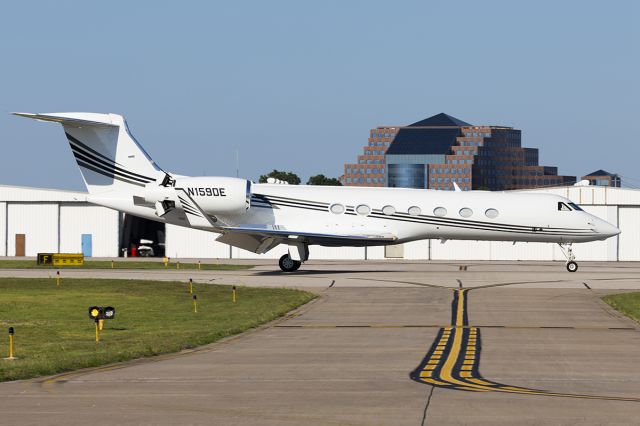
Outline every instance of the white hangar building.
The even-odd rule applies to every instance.
[[[122,250],[138,244],[141,238],[164,244],[168,256],[181,259],[278,258],[287,251],[287,246],[280,246],[264,255],[258,255],[214,241],[217,234],[169,225],[138,218],[102,207],[94,206],[84,201],[86,194],[78,192],[8,186],[0,186],[0,256],[35,256],[40,252],[84,253],[88,257],[116,257],[124,255]],[[475,241],[455,241],[423,240],[396,246],[360,248],[338,248],[311,246],[310,259],[371,259],[400,258],[418,260],[565,260],[557,245],[545,243],[518,243]],[[603,241],[573,245],[578,260],[619,261],[640,261],[640,190],[621,188],[590,186],[586,187],[560,187],[537,191],[551,192],[568,197],[588,211],[619,227],[623,231],[619,236]]]

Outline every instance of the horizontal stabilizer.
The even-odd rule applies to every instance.
[[[97,126],[118,127],[119,123],[113,123],[109,115],[110,114],[88,113],[53,113],[43,114],[31,113],[13,112],[14,115],[41,121],[55,122],[76,127],[89,126]]]

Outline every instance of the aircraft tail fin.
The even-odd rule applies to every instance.
[[[56,122],[62,124],[67,138],[88,190],[91,194],[96,194],[120,190],[129,190],[138,188],[155,181],[160,182],[166,175],[156,164],[130,133],[125,119],[121,115],[113,114],[83,113],[52,113],[48,114],[14,113],[16,115],[43,121]]]

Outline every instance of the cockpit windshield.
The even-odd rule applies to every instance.
[[[572,202],[566,203],[562,202],[558,202],[558,211],[584,211],[581,207],[576,204]]]
[[[583,209],[579,206],[577,204],[570,202],[572,203],[568,203],[570,207],[574,210],[579,211],[583,211]]]

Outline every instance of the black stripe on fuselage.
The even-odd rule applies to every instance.
[[[130,184],[143,187],[146,185],[116,176],[112,173],[107,172],[90,165],[79,159],[75,159],[80,167],[85,168],[94,172],[110,178],[114,179]]]
[[[486,231],[494,231],[512,233],[522,233],[534,235],[549,235],[547,236],[560,235],[583,236],[594,234],[591,230],[581,230],[566,228],[548,228],[544,230],[533,230],[534,227],[529,227],[520,225],[497,224],[478,221],[467,221],[448,218],[439,218],[427,216],[389,215],[385,215],[379,211],[374,211],[368,216],[378,219],[391,220],[405,222],[427,224],[437,226],[443,226],[466,229],[472,229]],[[260,198],[268,202],[272,205],[280,205],[288,207],[301,208],[312,210],[328,212],[328,204],[323,204],[327,207],[322,207],[312,208],[306,207],[306,203],[297,202],[293,199],[288,198],[286,203],[271,201],[274,197],[261,195]],[[345,214],[355,215],[355,213],[348,212]],[[283,196],[278,198],[286,199]]]
[[[104,161],[89,153],[80,149],[74,145],[70,144],[72,151],[74,155],[80,155],[89,160],[97,167],[101,167],[102,168],[121,175],[122,176],[138,181],[147,183],[153,181],[154,179],[134,173],[128,171],[109,163]]]
[[[115,170],[111,167],[107,167],[97,162],[81,153],[72,150],[73,154],[77,161],[82,161],[86,163],[91,164],[94,168],[102,170],[103,172],[111,174],[128,180],[137,182],[143,184],[143,185],[149,183],[150,181],[139,179],[120,172]]]
[[[155,180],[153,178],[126,170],[121,164],[89,147],[68,133],[65,133],[70,143],[72,150],[77,151],[99,163],[104,164],[106,167],[113,168],[118,171],[131,175],[131,177],[135,177],[141,179],[145,179],[149,181]]]

